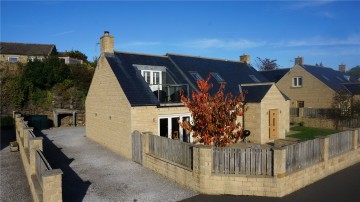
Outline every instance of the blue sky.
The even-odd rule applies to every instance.
[[[325,66],[336,68],[342,63],[346,64],[348,69],[360,64],[360,1],[224,1],[134,1],[57,1],[1,1],[1,41],[10,42],[39,43],[56,44],[58,51],[72,50],[79,50],[85,53],[90,60],[95,56],[99,56],[99,39],[105,30],[115,37],[115,50],[121,51],[163,55],[167,53],[175,53],[232,60],[239,60],[239,56],[245,53],[251,55],[251,61],[254,65],[255,57],[275,59],[281,67],[289,67],[293,65],[294,57],[303,56],[306,64],[313,64],[322,62]]]

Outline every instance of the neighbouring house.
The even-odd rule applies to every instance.
[[[65,62],[65,64],[83,64],[83,60],[75,58],[73,58],[65,54],[65,52],[59,52],[57,56],[59,56],[57,57]]]
[[[343,84],[345,88],[352,96],[352,102],[360,102],[360,82],[356,82],[358,83],[347,83]]]
[[[38,44],[22,43],[4,42],[0,42],[0,61],[15,62],[19,62],[24,63],[35,60],[35,59],[42,60],[46,57],[57,53],[56,48],[56,46],[52,44]]]
[[[290,69],[282,70],[282,74],[285,73],[282,77],[277,74],[279,79],[278,81],[274,80],[281,92],[291,99],[291,108],[332,108],[333,98],[336,92],[340,90],[347,82],[348,84],[359,82],[345,73],[346,67],[345,65],[339,65],[339,71],[326,67],[303,64],[304,58],[299,57],[295,59],[295,65]],[[276,71],[280,70],[273,70],[275,71],[262,72],[264,76],[271,78],[272,75],[276,75]]]
[[[238,94],[242,90],[247,91],[246,104],[248,108],[242,120],[244,127],[252,132],[249,140],[259,143],[265,143],[277,138],[283,138],[289,129],[289,101],[279,90],[275,84],[271,83],[249,64],[250,57],[246,55],[240,57],[240,61],[232,61],[175,54],[167,54],[163,56],[114,51],[114,37],[107,32],[101,37],[101,53],[86,100],[86,131],[87,137],[128,158],[132,156],[131,151],[131,133],[136,130],[142,132],[150,132],[154,134],[186,142],[192,142],[192,136],[180,127],[179,122],[192,120],[190,111],[180,102],[180,90],[190,96],[193,90],[197,90],[196,80],[204,79],[211,75],[210,81],[214,84],[213,92],[215,92],[222,83],[226,84],[226,93]]]

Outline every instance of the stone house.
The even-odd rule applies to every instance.
[[[0,61],[3,62],[18,62],[25,63],[29,61],[32,61],[36,59],[42,60],[43,59],[47,56],[49,56],[57,53],[56,48],[56,46],[52,44],[40,44],[20,43],[4,42],[0,42]]]
[[[295,59],[295,65],[291,68],[268,71],[261,72],[262,74],[277,85],[281,92],[291,99],[291,108],[331,108],[332,106],[333,98],[336,92],[343,88],[345,83],[357,83],[356,79],[351,77],[345,73],[346,67],[345,65],[339,65],[339,71],[335,70],[331,68],[313,65],[309,65],[303,64],[304,60],[301,56]]]
[[[284,95],[280,92],[275,84],[271,83],[249,64],[249,56],[241,56],[240,61],[232,61],[175,54],[167,54],[163,56],[132,53],[114,51],[114,37],[105,32],[101,39],[101,53],[87,97],[85,106],[86,112],[86,131],[87,137],[126,157],[131,159],[131,133],[136,130],[142,132],[150,132],[157,135],[192,143],[192,138],[190,134],[179,126],[179,122],[192,119],[190,111],[180,102],[179,90],[182,90],[186,95],[190,95],[193,90],[197,90],[196,80],[203,79],[210,75],[210,82],[214,84],[213,93],[217,90],[222,83],[226,83],[226,93],[230,92],[234,95],[245,89],[248,93],[246,100],[248,108],[242,120],[246,130],[250,130],[252,134],[249,139],[253,142],[264,143],[277,138],[283,138],[289,129],[289,102]]]

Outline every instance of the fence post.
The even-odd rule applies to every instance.
[[[37,137],[30,140],[29,150],[29,154],[30,158],[29,157],[30,163],[30,175],[32,175],[36,173],[36,155],[36,151],[39,150],[43,151],[43,138],[41,137]]]
[[[44,172],[42,176],[43,188],[43,193],[42,191],[43,197],[43,201],[46,202],[55,202],[62,201],[62,176],[63,172],[59,169],[51,169],[53,170],[48,170]]]
[[[274,164],[273,162],[274,170],[274,177],[277,178],[282,178],[286,176],[286,149],[284,148],[274,148]]]
[[[358,147],[358,143],[359,133],[359,129],[355,129],[354,131],[353,129],[353,148],[355,151]]]

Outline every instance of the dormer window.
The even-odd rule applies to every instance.
[[[203,80],[203,79],[198,72],[189,72],[195,80]]]
[[[249,75],[249,76],[254,82],[259,83],[260,81],[257,77],[253,75]]]
[[[220,83],[224,82],[224,80],[219,74],[215,72],[211,72],[211,75]]]

